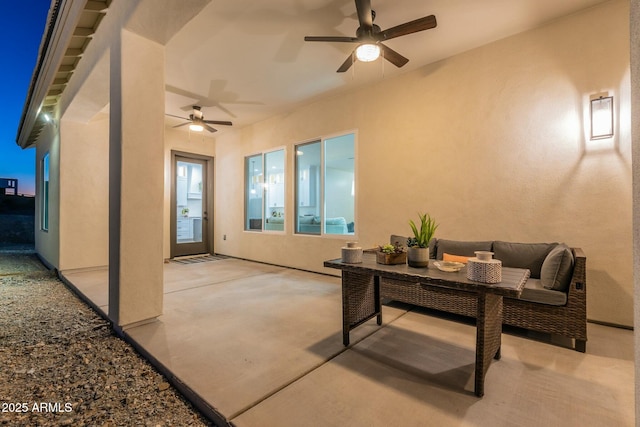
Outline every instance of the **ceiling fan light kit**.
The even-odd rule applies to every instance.
[[[170,114],[165,114],[168,116],[177,118],[188,121],[186,122],[172,127],[176,128],[188,125],[190,130],[196,132],[201,132],[205,129],[212,133],[218,130],[209,125],[212,124],[230,126],[233,124],[229,121],[205,120],[200,106],[193,106],[193,111],[188,118],[177,116]]]
[[[377,14],[371,9],[371,0],[355,0],[359,24],[355,37],[337,36],[306,36],[304,41],[322,42],[358,43],[358,46],[339,68],[336,72],[345,72],[352,66],[355,58],[363,62],[370,62],[376,60],[382,52],[384,58],[397,67],[403,67],[409,60],[397,52],[382,43],[384,41],[437,27],[436,17],[432,15],[421,18],[383,30],[378,25],[372,24]]]
[[[375,61],[379,57],[381,52],[380,48],[377,44],[365,43],[357,47],[355,53],[358,60],[362,62],[370,62]]]

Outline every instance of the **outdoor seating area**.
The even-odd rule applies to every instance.
[[[485,396],[480,399],[474,395],[475,323],[466,318],[399,303],[382,304],[383,324],[378,326],[374,318],[351,332],[351,345],[343,347],[340,278],[281,267],[229,258],[210,262],[183,264],[171,262],[164,266],[164,312],[157,321],[125,329],[126,337],[165,370],[168,379],[192,392],[201,407],[213,411],[219,419],[240,426],[350,425],[355,426],[417,425],[427,418],[437,425],[506,425],[504,419],[517,419],[522,427],[559,423],[584,426],[633,425],[633,383],[627,380],[633,373],[633,331],[588,324],[590,345],[587,353],[575,352],[566,337],[512,330],[502,334],[501,359],[493,362],[486,375]],[[63,278],[105,313],[108,308],[107,269],[80,269],[60,272]],[[559,397],[571,395],[571,404]]]
[[[431,257],[438,260],[452,256],[461,258],[474,256],[474,251],[493,251],[495,259],[501,260],[503,266],[529,269],[531,273],[519,297],[504,297],[503,324],[540,332],[561,335],[574,341],[575,351],[585,352],[587,337],[587,306],[586,257],[581,248],[568,248],[565,244],[549,243],[519,243],[484,241],[478,242],[468,242],[443,239],[433,239],[430,249]],[[421,297],[421,305],[429,308],[476,318],[477,308],[477,299],[472,295],[452,291],[446,288],[430,286],[430,291]],[[407,294],[411,291],[405,284],[389,279],[382,279],[381,285],[383,296],[391,299],[411,303],[416,297]],[[390,242],[407,241],[403,236],[391,235]]]

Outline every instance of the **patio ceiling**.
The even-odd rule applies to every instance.
[[[232,0],[218,0],[210,3],[169,41],[166,52],[166,113],[185,116],[193,105],[201,105],[206,119],[231,120],[238,127],[254,123],[275,114],[291,111],[296,105],[310,102],[314,99],[385,79],[419,68],[451,56],[517,33],[544,25],[557,18],[597,4],[603,0],[385,0],[372,0],[372,6],[376,13],[375,23],[383,29],[432,14],[437,17],[437,28],[386,41],[387,45],[410,59],[409,63],[400,69],[381,59],[371,63],[358,62],[345,73],[335,72],[355,46],[349,43],[312,43],[304,41],[304,35],[331,35],[354,36],[358,23],[354,0],[312,0],[304,1],[278,0],[243,2]],[[167,117],[167,124],[174,125],[181,121]]]
[[[231,0],[216,0],[210,2],[166,43],[166,114],[187,117],[193,105],[201,105],[205,119],[233,121],[235,128],[252,124],[319,98],[382,80],[429,65],[448,57],[545,24],[558,18],[600,3],[605,0],[417,0],[371,1],[376,14],[375,23],[384,29],[431,14],[436,16],[438,24],[436,28],[387,41],[387,45],[408,58],[410,62],[400,69],[381,59],[368,64],[357,62],[347,73],[335,73],[355,45],[345,43],[304,43],[304,35],[331,35],[354,36],[358,25],[354,0],[265,0],[246,2]],[[53,109],[59,99],[112,0],[88,0],[85,5],[56,73],[42,100],[41,110]],[[27,128],[29,136],[18,141],[23,147],[33,145],[45,123],[39,114]],[[141,0],[155,14],[169,13],[155,6],[162,2],[151,0]],[[53,0],[51,22],[55,22],[55,10],[63,1]],[[166,117],[166,125],[171,126],[181,123],[180,119]],[[33,94],[31,89],[28,104],[39,101],[31,98]],[[50,42],[45,34],[43,45]],[[222,133],[226,126],[216,126]],[[23,116],[19,136],[25,122]]]

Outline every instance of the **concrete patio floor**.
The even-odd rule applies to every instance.
[[[634,360],[632,331],[589,324],[587,350],[585,355],[565,347],[562,339],[506,333],[502,337],[502,359],[493,362],[486,377],[485,396],[480,399],[473,396],[475,327],[468,322],[442,317],[428,311],[394,303],[383,306],[383,326],[371,320],[351,333],[351,347],[342,347],[340,278],[235,259],[190,264],[167,263],[164,269],[164,314],[154,322],[125,329],[126,335],[203,401],[236,426],[521,426],[560,425],[600,426],[634,426]],[[63,271],[62,277],[106,314],[108,310],[107,268]]]

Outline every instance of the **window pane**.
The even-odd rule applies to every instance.
[[[42,176],[42,197],[41,204],[42,202],[41,211],[41,229],[46,231],[50,228],[48,227],[49,221],[49,184],[50,180],[49,173],[49,153],[44,155],[42,162],[42,168],[41,172]]]
[[[315,142],[296,146],[296,232],[307,234],[321,234],[321,225],[320,182],[319,175],[321,168],[321,142]]]
[[[263,177],[262,154],[257,155],[245,158],[245,230],[262,231],[262,211],[263,189]]]
[[[283,149],[265,154],[265,207],[264,211],[266,216],[265,223],[265,230],[284,231],[285,195],[285,173],[284,169],[285,163],[285,154]]]
[[[355,218],[354,211],[355,176],[354,171],[354,133],[325,140],[324,173],[325,203],[324,234],[353,234]]]
[[[198,243],[202,241],[203,196],[203,165],[195,162],[178,161],[176,171],[176,203],[177,207],[176,218],[176,244]]]

